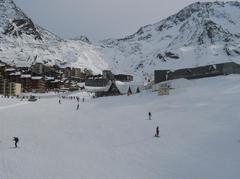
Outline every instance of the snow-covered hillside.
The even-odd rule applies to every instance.
[[[222,62],[229,61],[240,61],[240,20],[240,2],[236,1],[230,1],[228,2],[198,2],[190,5],[174,15],[155,24],[145,26],[141,28],[134,34],[121,39],[110,39],[102,41],[98,44],[100,50],[105,54],[112,69],[116,71],[124,71],[133,73],[137,76],[147,76],[152,75],[154,69],[176,69]]]
[[[88,43],[84,42],[80,40],[64,40],[58,37],[54,34],[34,24],[30,18],[25,14],[14,4],[13,0],[0,0],[0,60],[13,64],[17,66],[29,66],[35,62],[42,62],[51,65],[55,65],[85,68],[91,69],[94,73],[100,73],[104,69],[108,67],[107,63],[105,63],[100,53],[95,51],[95,47]]]
[[[89,99],[85,97],[85,103],[80,102],[80,109],[76,111],[77,101],[68,99],[62,100],[62,105],[58,104],[58,98],[41,99],[32,103],[11,99],[0,98],[0,179],[69,179],[77,179],[81,178],[94,179],[192,179],[237,179],[240,175],[240,157],[239,153],[240,149],[240,113],[239,109],[240,101],[240,76],[233,75],[190,81],[185,85],[172,91],[170,96],[159,97],[156,93],[146,92],[133,96],[110,97],[95,99]],[[13,148],[14,144],[12,140],[12,136],[18,136],[20,140],[18,149]],[[160,126],[160,138],[153,138],[156,126]],[[148,111],[152,111],[152,120],[148,120]]]
[[[91,43],[87,37],[81,36],[73,40],[65,40],[58,37],[52,33],[36,25],[14,4],[13,0],[0,0],[0,60],[21,66],[26,66],[38,61],[51,65],[57,64],[63,66],[71,66],[90,69],[96,73],[100,73],[104,69],[110,69],[117,73],[124,73],[131,74],[141,79],[152,76],[155,69],[176,69],[223,62],[230,61],[240,62],[240,30],[240,2],[236,1],[222,2],[198,2],[188,6],[176,14],[155,24],[145,26],[141,28],[134,34],[121,39],[110,39],[95,43]]]

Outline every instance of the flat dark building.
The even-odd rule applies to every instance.
[[[155,80],[155,84],[158,83],[169,80],[180,79],[180,78],[191,79],[196,79],[208,77],[212,77],[222,75],[236,74],[240,74],[240,65],[236,63],[232,62],[226,62],[228,63],[223,63],[210,65],[202,66],[194,68],[188,68],[180,69],[175,71],[165,70],[156,70],[154,73]]]

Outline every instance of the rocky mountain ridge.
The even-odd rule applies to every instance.
[[[154,69],[170,69],[174,70],[180,68],[193,67],[230,61],[240,62],[239,55],[240,57],[240,2],[236,1],[220,2],[199,2],[189,5],[179,12],[159,22],[142,27],[135,33],[120,39],[109,39],[98,42],[99,43],[90,42],[88,38],[83,36],[70,40],[65,40],[61,38],[41,27],[34,24],[31,19],[14,4],[13,0],[0,0],[0,59],[17,66],[28,66],[36,62],[42,62],[49,65],[69,66],[90,69],[97,74],[104,69],[109,69],[116,73],[124,73],[131,74],[140,79],[147,78],[152,78]]]
[[[97,74],[108,67],[107,63],[103,59],[100,53],[96,51],[94,46],[89,43],[85,42],[81,39],[77,40],[65,40],[60,38],[54,34],[39,26],[35,25],[32,21],[22,10],[18,8],[12,0],[0,0],[0,40],[1,38],[0,47],[0,59],[5,62],[18,66],[29,66],[36,62],[41,62],[48,65],[56,65],[66,67],[66,66],[84,68],[90,69]]]
[[[181,68],[192,67],[229,61],[239,61],[240,53],[240,21],[240,2],[236,1],[231,1],[227,2],[199,2],[191,4],[176,14],[169,17],[157,23],[141,27],[137,32],[122,39],[109,39],[98,42],[99,50],[106,55],[109,63],[113,70],[131,72],[137,76],[148,77],[153,76],[153,69],[172,69],[172,70]]]

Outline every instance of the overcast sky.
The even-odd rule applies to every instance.
[[[194,2],[194,0],[14,0],[17,5],[37,24],[53,32],[61,37],[67,38],[76,37],[84,34],[92,40],[99,40],[113,37],[114,38],[119,38],[134,33],[142,26],[157,22],[177,12],[186,6]]]

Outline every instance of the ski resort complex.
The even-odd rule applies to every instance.
[[[156,12],[149,8],[153,0],[145,1],[129,0],[122,9],[125,0],[87,1],[69,1],[47,0],[35,1],[38,9],[34,9],[32,2],[25,0],[0,0],[0,179],[236,179],[240,178],[240,109],[240,1],[193,2],[178,12],[165,18],[158,17],[158,22],[143,26],[130,35],[125,35],[124,30],[129,29],[130,24],[139,24],[140,20],[145,19],[152,13],[155,17],[160,12],[169,12],[175,6],[179,6],[180,0],[154,1],[159,4]],[[123,37],[98,40],[80,34],[84,29],[99,34],[102,29],[114,24],[112,20],[120,25],[110,30],[122,32]],[[78,32],[77,38],[60,37],[39,25],[38,18],[42,15],[47,16],[48,29],[69,32],[80,23],[81,29],[73,29]],[[96,20],[97,28],[90,28],[86,26],[94,21],[83,23],[80,18]],[[55,11],[60,12],[57,22],[52,21]],[[64,29],[56,27],[59,22],[64,23]],[[129,17],[127,18],[118,15],[120,11]],[[74,14],[74,18],[68,18],[69,13]],[[181,0],[182,5],[190,1]],[[27,5],[21,8],[15,4]],[[130,21],[131,17],[135,17],[135,22]],[[87,8],[89,2],[92,8]],[[111,16],[106,12],[111,10]],[[39,8],[44,4],[44,9]]]

